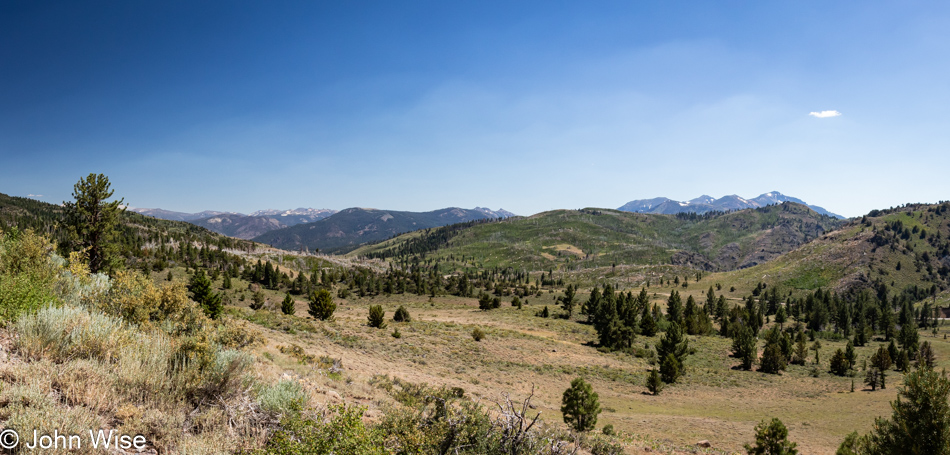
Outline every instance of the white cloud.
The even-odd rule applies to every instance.
[[[44,196],[40,194],[39,194],[28,194],[27,197],[39,198]]]
[[[842,114],[835,110],[825,110],[827,111],[814,112],[810,112],[809,115],[818,118],[827,118],[841,116]]]

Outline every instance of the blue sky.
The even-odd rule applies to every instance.
[[[921,2],[446,2],[72,2],[13,1],[0,4],[0,178],[0,192],[57,203],[70,198],[73,183],[90,172],[108,174],[117,193],[133,206],[188,211],[211,209],[246,212],[266,208],[361,206],[405,210],[487,206],[528,214],[555,208],[617,207],[630,200],[662,196],[685,200],[704,194],[754,196],[774,189],[849,217],[902,203],[950,200],[950,7]],[[809,112],[838,111],[840,116],[817,118]]]

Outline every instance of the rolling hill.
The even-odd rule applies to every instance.
[[[502,222],[443,228],[408,234],[374,245],[363,246],[350,255],[377,257],[404,257],[424,255],[428,258],[467,257],[486,267],[511,267],[533,270],[592,268],[622,264],[632,265],[667,264],[681,265],[709,271],[738,269],[760,264],[796,248],[841,225],[841,221],[817,213],[801,204],[784,204],[723,214],[696,215],[692,214],[663,215],[634,213],[604,209],[560,210],[546,212],[525,218],[512,218]]]
[[[874,210],[861,219],[853,219],[839,229],[821,236],[813,241],[770,261],[747,269],[726,274],[722,279],[746,284],[762,281],[792,289],[809,290],[820,288],[831,288],[840,292],[865,288],[879,288],[882,284],[895,293],[907,292],[914,294],[912,300],[917,301],[933,292],[940,293],[950,288],[950,203],[934,204],[910,204],[889,210]]]
[[[448,208],[427,212],[412,212],[357,208],[349,208],[341,211],[325,219],[269,232],[254,238],[253,240],[287,250],[317,250],[328,253],[344,253],[355,248],[364,243],[379,241],[404,233],[429,228],[476,220],[500,218],[502,210],[496,212],[481,208],[475,209]]]

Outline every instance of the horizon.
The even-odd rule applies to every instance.
[[[950,167],[946,79],[950,72],[950,6],[862,3],[859,7],[802,1],[793,5],[629,4],[617,1],[591,5],[535,2],[464,5],[434,2],[337,4],[294,2],[275,4],[126,4],[16,1],[0,5],[0,39],[11,44],[0,51],[6,64],[0,71],[0,192],[57,204],[71,199],[72,184],[89,173],[104,173],[126,205],[194,213],[206,210],[247,213],[272,207],[391,207],[383,210],[429,211],[447,207],[488,207],[525,215],[569,207],[616,208],[632,200],[664,197],[684,202],[703,194],[739,195],[746,199],[774,189],[848,218],[909,203],[949,200],[950,186],[940,171]]]

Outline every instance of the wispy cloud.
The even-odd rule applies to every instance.
[[[27,197],[38,198],[40,198],[44,196],[41,194],[28,194]]]
[[[809,115],[818,118],[827,118],[841,116],[842,114],[835,110],[825,110],[827,111],[814,112],[810,112]]]

